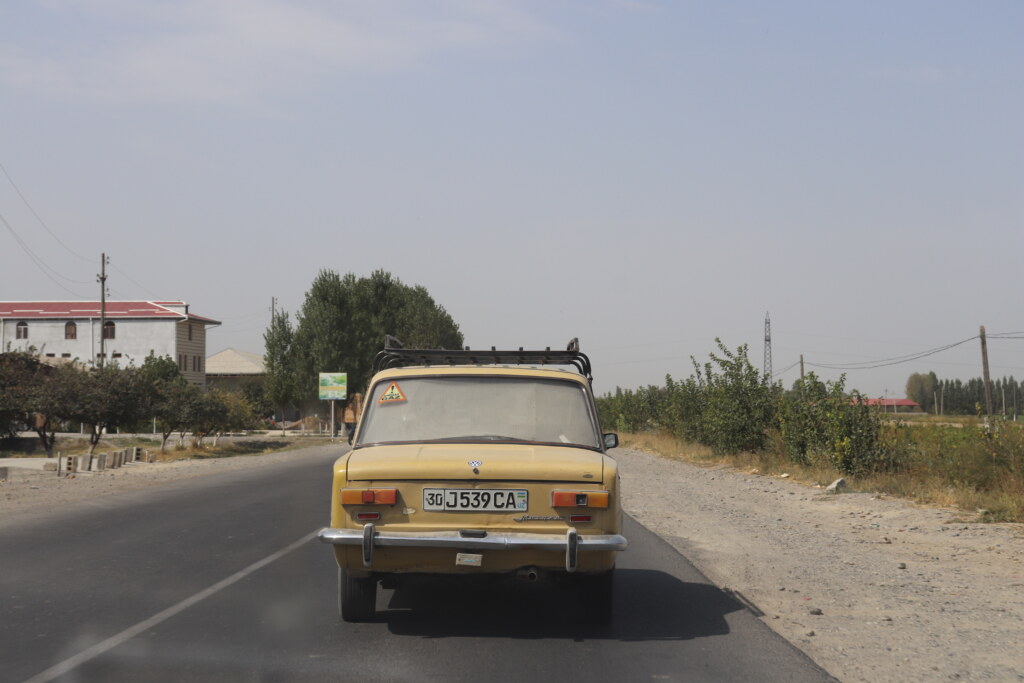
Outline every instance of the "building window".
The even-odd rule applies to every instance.
[[[118,352],[116,352],[112,354],[112,358],[116,359],[121,358],[122,358],[122,354]]]
[[[28,339],[28,326],[26,322],[22,321],[17,323],[16,328],[16,339]]]
[[[61,356],[61,358],[71,358],[71,354],[69,353],[62,353]]]
[[[65,340],[77,340],[77,326],[75,322],[70,321],[65,324]]]
[[[103,339],[115,339],[115,326],[114,322],[110,321],[106,321],[103,326]]]
[[[193,328],[191,324],[187,322],[188,336],[188,340],[191,341],[193,340]]]

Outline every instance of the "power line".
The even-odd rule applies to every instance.
[[[772,376],[773,378],[778,377],[784,374],[798,365],[799,365],[800,361],[798,360],[793,363],[779,371],[775,372]]]
[[[90,283],[71,280],[61,275],[47,265],[37,256],[32,251],[16,232],[1,212],[0,215],[0,220],[8,230],[19,245],[32,261],[52,282],[65,291],[80,299],[85,297],[69,289],[56,280],[49,271],[51,271],[59,277],[73,283],[80,284],[88,284]]]
[[[49,227],[43,220],[28,201],[2,163],[0,161],[0,169],[23,202],[36,219],[44,228],[63,248],[76,257],[83,261],[90,262],[91,260],[82,256],[67,246]],[[89,283],[79,283],[83,285]]]
[[[115,270],[125,278],[131,282],[156,299],[160,299],[160,295],[154,293],[150,290],[136,281],[116,266],[111,263],[111,268]]]
[[[980,337],[976,335],[969,338],[950,344],[914,354],[909,354],[892,358],[842,365],[835,365],[808,363],[806,364],[814,367],[837,370],[858,370],[871,369],[910,362],[942,352],[974,340]]]

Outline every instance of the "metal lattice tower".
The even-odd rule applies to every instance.
[[[772,372],[772,356],[771,341],[770,320],[768,312],[766,312],[765,323],[764,354],[764,374],[768,381],[771,382]]]

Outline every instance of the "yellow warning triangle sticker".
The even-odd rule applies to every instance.
[[[392,382],[386,391],[379,397],[378,402],[380,404],[386,404],[403,402],[407,400],[405,396],[398,386],[396,382]]]

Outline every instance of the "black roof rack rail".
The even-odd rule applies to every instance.
[[[525,350],[521,347],[517,350],[498,350],[493,346],[488,350],[473,350],[468,347],[460,350],[436,349],[407,349],[401,341],[390,335],[386,335],[384,349],[375,356],[373,368],[374,373],[385,369],[415,365],[490,365],[572,365],[592,383],[591,361],[580,349],[578,338],[573,338],[568,344],[565,350],[553,350],[549,347],[543,350]]]

